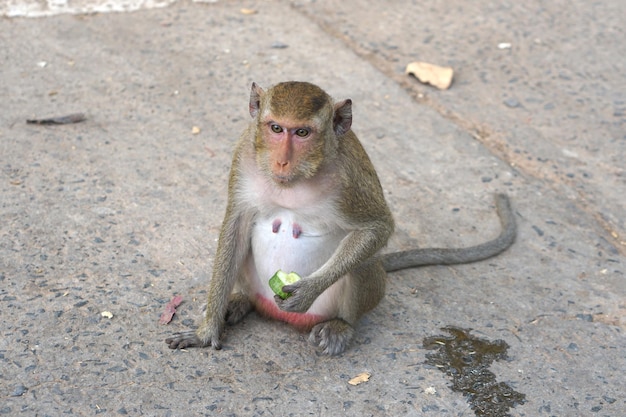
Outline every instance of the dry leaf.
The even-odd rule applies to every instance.
[[[242,8],[240,11],[242,14],[247,15],[252,15],[257,13],[257,10],[253,9]]]
[[[450,67],[443,67],[423,62],[412,62],[407,65],[405,73],[414,75],[420,82],[432,85],[437,88],[442,90],[447,89],[450,87],[453,77],[453,69]]]
[[[161,316],[159,320],[159,324],[168,324],[171,320],[176,311],[176,307],[180,305],[182,301],[182,296],[177,295],[173,297],[171,301],[166,304],[164,311]]]
[[[195,135],[200,133],[201,129],[197,126],[193,126],[191,130],[191,133]]]
[[[27,124],[50,125],[58,125],[65,124],[78,123],[87,119],[83,113],[74,113],[69,115],[46,118],[38,119],[27,119],[26,122]]]
[[[368,382],[371,375],[371,374],[367,372],[363,372],[355,377],[348,381],[349,384],[355,386],[365,382]]]

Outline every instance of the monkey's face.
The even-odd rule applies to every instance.
[[[277,118],[267,117],[259,123],[256,140],[257,156],[257,162],[262,170],[278,185],[288,187],[292,185],[299,180],[313,177],[317,172],[324,158],[324,135],[320,131],[320,126],[312,119],[304,122],[287,118]]]
[[[304,82],[285,82],[272,87],[266,92],[253,83],[249,106],[251,116],[256,119],[255,143],[257,162],[260,169],[278,185],[288,187],[303,179],[310,179],[317,173],[323,162],[336,152],[337,144],[337,134],[341,129],[335,130],[335,109],[331,98],[317,86]],[[341,109],[338,113],[337,121],[343,121],[345,111]]]

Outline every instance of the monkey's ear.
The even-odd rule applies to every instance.
[[[261,97],[264,92],[265,91],[254,82],[252,84],[250,97],[249,108],[250,115],[255,118],[259,112],[260,106]]]
[[[351,99],[347,99],[342,101],[335,103],[334,107],[333,126],[334,131],[337,136],[341,136],[350,130],[352,122],[352,103]]]

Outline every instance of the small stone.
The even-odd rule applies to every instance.
[[[576,352],[580,349],[579,348],[577,344],[572,342],[572,343],[569,344],[567,348],[569,351]]]
[[[14,390],[11,395],[13,397],[18,397],[24,395],[28,390],[28,388],[21,384],[17,386],[16,386]]]
[[[512,98],[507,98],[504,102],[505,105],[510,108],[515,108],[520,107],[521,104],[520,103],[516,98],[510,97]]]
[[[589,322],[593,322],[593,316],[590,314],[577,314],[576,317],[577,319]]]
[[[279,41],[276,41],[271,44],[271,48],[276,49],[283,49],[288,48],[288,45]]]

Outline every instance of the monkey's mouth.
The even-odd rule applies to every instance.
[[[287,184],[288,186],[291,181],[291,177],[289,176],[276,176],[275,175],[274,180],[278,185],[286,186]]]
[[[289,183],[293,180],[293,176],[289,174],[278,174],[274,173],[273,177],[275,182],[280,185],[286,185]]]

